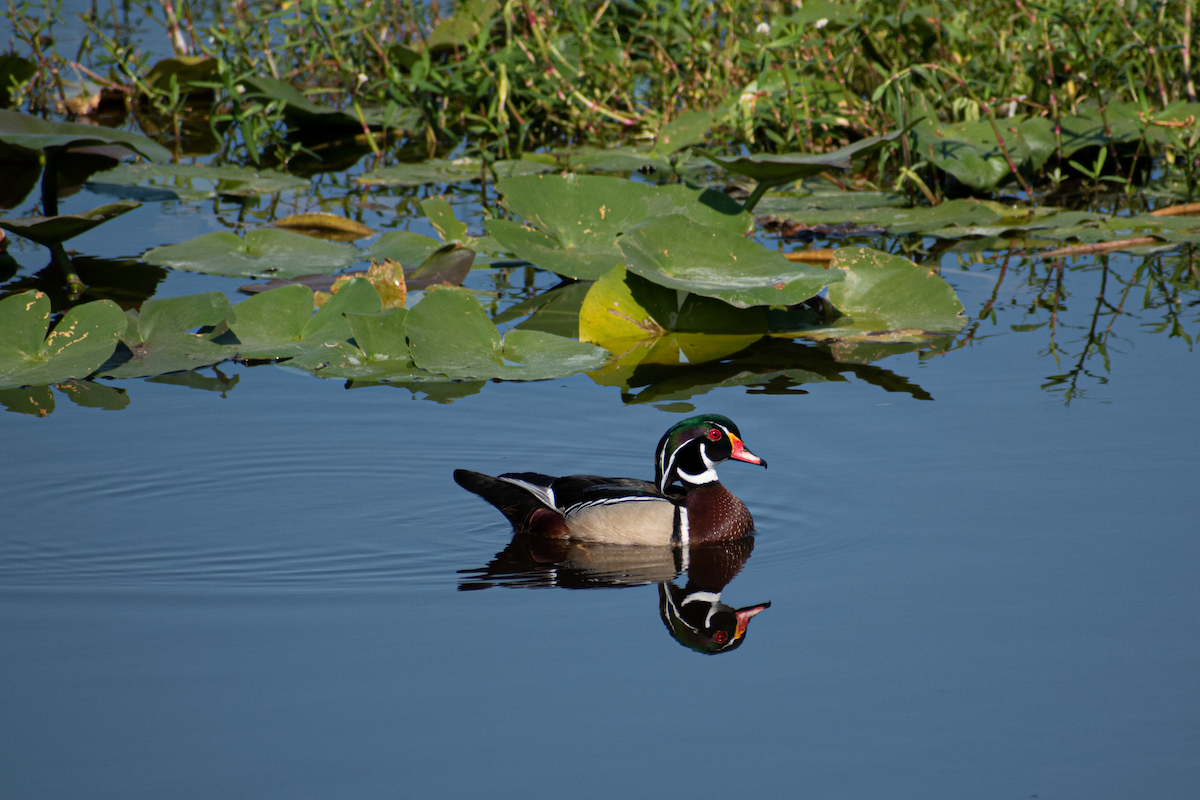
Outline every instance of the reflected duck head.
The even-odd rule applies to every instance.
[[[744,642],[750,619],[771,606],[770,602],[739,608],[734,608],[722,602],[719,594],[703,591],[688,592],[670,583],[659,584],[660,615],[671,636],[682,645],[697,652],[710,655],[734,650]]]

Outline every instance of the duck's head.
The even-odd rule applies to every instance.
[[[749,451],[745,446],[736,425],[728,417],[713,414],[689,417],[677,423],[668,430],[660,441],[656,454],[656,485],[662,493],[676,480],[688,487],[718,481],[715,466],[725,460],[734,459],[767,467],[766,462]]]

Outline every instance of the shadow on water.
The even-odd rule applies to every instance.
[[[615,545],[579,542],[515,534],[511,542],[484,567],[460,570],[459,590],[466,591],[495,587],[524,588],[556,587],[570,589],[620,588],[657,584],[660,617],[672,638],[689,649],[708,655],[734,650],[744,642],[750,619],[770,606],[770,601],[737,609],[722,601],[721,593],[746,564],[754,548],[754,538],[691,547]],[[675,580],[686,575],[686,583],[681,588]]]

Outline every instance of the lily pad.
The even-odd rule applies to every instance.
[[[375,314],[381,312],[381,302],[375,289],[364,279],[356,279],[345,285],[313,315],[314,297],[312,290],[304,286],[293,285],[257,294],[235,306],[236,318],[229,326],[240,342],[236,347],[240,359],[272,359],[301,356],[315,350],[330,351],[344,344],[353,334],[344,314]]]
[[[739,308],[763,305],[794,305],[811,298],[827,285],[839,280],[837,274],[801,263],[790,262],[781,255],[743,237],[697,223],[678,214],[647,220],[627,232],[619,241],[626,265],[633,272],[653,282],[672,288],[722,300]]]
[[[980,191],[988,191],[1014,177],[996,136],[996,127],[1000,130],[1009,156],[1018,167],[1027,167],[1034,170],[1040,169],[1055,149],[1053,123],[1047,119],[1038,117],[998,120],[995,129],[989,121],[965,122],[935,126],[929,122],[921,122],[916,128],[918,153],[929,156],[938,168],[952,175],[965,185]]]
[[[121,363],[105,367],[100,374],[105,377],[118,378],[146,377],[190,370],[224,361],[236,355],[232,347],[211,341],[226,329],[221,325],[234,317],[232,307],[222,292],[208,292],[171,298],[153,298],[143,304],[140,312],[131,310],[126,312],[128,323],[121,342],[129,349],[129,358]],[[212,327],[208,333],[189,333],[193,328]]]
[[[113,352],[125,327],[125,315],[115,303],[107,300],[95,301],[77,306],[68,311],[47,338],[51,309],[49,299],[41,292],[30,291],[0,299],[0,389],[62,382],[87,377],[102,365]]]
[[[74,214],[47,217],[41,216],[33,216],[20,218],[0,219],[0,228],[19,235],[46,246],[58,244],[80,235],[105,222],[141,206],[140,203],[126,200],[109,204]]]
[[[734,157],[719,157],[700,151],[704,157],[732,172],[746,176],[766,186],[775,186],[816,175],[831,168],[850,169],[852,158],[866,156],[903,136],[913,127],[913,123],[903,129],[883,135],[873,136],[829,153],[760,154]]]
[[[195,164],[122,164],[110,170],[94,175],[87,185],[88,189],[96,193],[147,200],[167,200],[194,201],[210,199],[219,195],[244,197],[305,189],[310,185],[310,180],[272,171],[234,166],[212,167]]]
[[[649,364],[674,365],[685,363],[696,364],[719,360],[744,349],[761,338],[767,329],[766,316],[761,308],[737,309],[721,301],[673,290],[651,282],[618,266],[590,286],[579,313],[579,340],[597,344],[615,354],[615,359],[590,375],[598,384],[628,387],[633,373]]]
[[[353,340],[311,350],[286,362],[286,367],[304,369],[319,377],[358,380],[383,380],[394,378],[408,379],[421,374],[412,362],[406,338],[405,322],[407,311],[401,308],[390,308],[376,314],[345,314],[346,319],[353,335]]]
[[[425,371],[457,378],[501,378],[509,380],[543,380],[598,368],[608,360],[609,354],[597,346],[538,331],[512,330],[503,339],[477,300],[466,290],[447,288],[431,292],[409,311],[405,324],[414,363]]]
[[[324,241],[289,231],[268,228],[248,231],[244,239],[232,233],[224,231],[205,234],[182,243],[154,248],[143,254],[142,260],[148,263],[186,271],[234,277],[292,277],[315,272],[331,272],[349,265],[362,258],[361,252],[349,244]]]
[[[420,203],[421,209],[440,236],[444,242],[463,241],[467,236],[467,226],[456,218],[450,205],[442,198],[428,198]]]
[[[487,230],[502,246],[524,260],[567,277],[594,280],[624,261],[616,237],[650,217],[677,214],[737,236],[753,230],[753,217],[742,212],[739,205],[721,192],[679,185],[650,186],[619,178],[571,175],[518,178],[500,182],[496,188],[502,193],[504,206],[537,227],[534,231],[507,220],[490,220],[484,223]]]
[[[466,182],[479,179],[481,174],[482,164],[478,159],[468,158],[462,158],[451,161],[435,159],[417,163],[406,163],[371,171],[353,178],[356,182],[369,185],[396,186],[420,186],[426,184],[450,184]]]
[[[365,251],[365,257],[381,261],[389,258],[398,262],[406,268],[412,268],[424,263],[433,253],[443,247],[443,243],[433,238],[409,231],[393,231],[382,235],[378,240]]]
[[[107,144],[119,144],[152,161],[171,161],[171,152],[147,138],[140,135],[105,127],[65,122],[48,122],[32,116],[8,110],[0,110],[0,142],[16,148],[34,153],[50,148],[67,148]]]
[[[966,322],[962,305],[952,288],[933,270],[900,257],[861,247],[839,248],[831,268],[845,273],[845,281],[830,285],[828,300],[843,316],[828,326],[798,331],[794,334],[807,338],[883,343],[923,341],[935,336],[958,332]]]

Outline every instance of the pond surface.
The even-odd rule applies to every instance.
[[[997,262],[946,253],[939,263],[971,315],[996,298],[997,320],[983,322],[968,345],[941,355],[899,354],[825,382],[718,387],[640,405],[583,375],[535,383],[495,383],[448,403],[386,386],[353,389],[274,366],[221,365],[201,372],[212,392],[152,381],[122,381],[132,402],[116,413],[59,401],[49,417],[0,413],[6,512],[0,536],[0,778],[12,797],[459,797],[482,793],[538,797],[739,793],[755,797],[1194,798],[1200,757],[1200,553],[1195,496],[1200,378],[1189,344],[1154,328],[1155,315],[1117,320],[1107,368],[1092,357],[1069,404],[1058,380],[1077,360],[1104,274],[1092,262],[1070,269],[1071,310],[1036,315],[1034,281],[998,283]],[[664,430],[692,408],[730,415],[769,470],[727,463],[721,477],[751,508],[759,529],[752,548],[728,554],[713,588],[734,608],[767,603],[734,652],[704,657],[674,641],[660,614],[660,584],[699,582],[699,553],[627,559],[586,551],[550,568],[513,557],[510,527],[492,507],[453,484],[452,469],[652,476],[653,449]],[[127,257],[228,225],[240,207],[153,203],[71,242],[96,257]],[[167,272],[157,297],[220,289],[236,301],[241,280]],[[424,220],[407,218],[404,193],[383,192],[369,225],[397,224],[432,234]],[[522,273],[482,269],[468,285],[499,290],[500,307],[523,298]],[[14,245],[22,281],[46,265],[44,249]],[[85,191],[64,201],[64,214],[106,201]],[[1140,260],[1117,255],[1108,267],[1129,279]],[[554,276],[531,272],[531,291],[553,287]],[[826,346],[796,345],[827,359]]]

